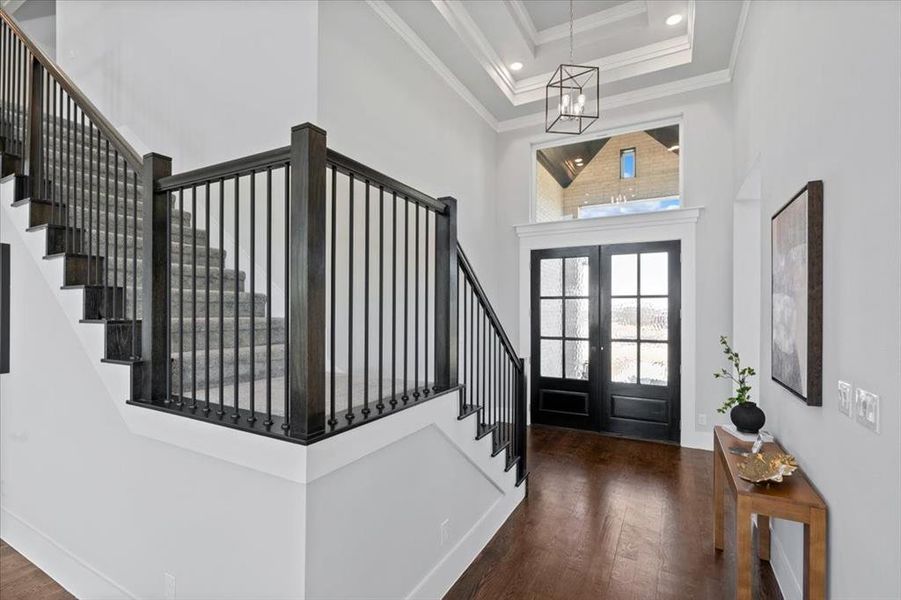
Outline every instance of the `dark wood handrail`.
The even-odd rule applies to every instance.
[[[509,356],[516,366],[519,371],[522,368],[520,364],[517,352],[508,337],[489,300],[468,258],[458,242],[457,249],[458,261],[463,271],[473,288],[479,301],[485,309],[487,315],[503,344]]]
[[[251,173],[256,170],[270,166],[283,165],[290,162],[290,146],[283,147],[227,161],[162,178],[156,183],[155,192],[163,192],[181,189],[194,185]]]
[[[172,191],[194,185],[245,174],[265,167],[284,164],[290,161],[290,145],[275,149],[173,175],[160,179],[156,188],[157,192]],[[429,208],[439,214],[446,213],[446,205],[440,200],[431,197],[391,177],[331,149],[327,149],[327,164],[334,166],[338,171],[375,185],[381,185],[395,192],[400,196]]]
[[[12,30],[15,34],[25,45],[29,51],[41,64],[59,85],[66,91],[76,104],[90,119],[95,126],[103,133],[113,146],[126,161],[133,170],[138,171],[142,170],[143,161],[141,157],[75,84],[22,30],[11,16],[7,14],[4,10],[0,10],[0,17]]]
[[[444,203],[395,179],[331,149],[327,150],[327,162],[335,166],[340,172],[353,175],[358,178],[369,181],[374,184],[381,184],[408,199],[433,210],[439,214],[444,214],[446,207]]]

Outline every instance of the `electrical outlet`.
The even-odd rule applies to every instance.
[[[164,573],[164,600],[176,600],[176,579],[174,575],[168,573]]]
[[[449,528],[449,519],[445,519],[440,526],[440,546],[444,546],[448,541],[450,533]]]
[[[856,411],[855,412],[857,421],[861,424],[879,434],[879,419],[880,415],[879,406],[879,396],[875,394],[857,387],[855,398]]]
[[[707,424],[707,415],[705,414],[698,414],[698,424],[701,426],[706,426]]]
[[[839,380],[838,383],[838,408],[840,412],[851,418],[853,417],[852,398],[852,385],[847,382]]]

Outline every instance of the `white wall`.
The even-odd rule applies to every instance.
[[[504,268],[494,255],[496,230],[495,165],[495,132],[364,2],[322,2],[319,8],[319,124],[327,130],[329,146],[434,197],[453,196],[458,200],[458,237],[493,302],[500,288],[495,276]]]
[[[166,419],[167,436],[194,422],[126,405],[129,367],[101,364],[103,326],[80,324],[82,291],[61,291],[62,262],[43,260],[45,232],[26,233],[27,207],[11,208],[12,183],[3,183],[0,198],[0,239],[11,244],[11,371],[0,379],[0,535],[79,598],[163,598],[165,572],[176,576],[177,598],[301,598],[304,588],[305,486],[295,481],[134,434],[123,418],[123,410]],[[226,428],[205,427],[193,432],[199,444],[227,433]],[[272,467],[279,463],[279,454],[271,449],[264,453]],[[269,441],[291,451],[301,447]],[[243,435],[259,442],[267,438]]]
[[[316,122],[317,22],[318,3],[310,2],[150,1],[60,0],[57,7],[58,63],[115,126],[125,128],[135,144],[172,157],[174,173],[289,144],[291,126],[307,121]]]
[[[729,86],[724,85],[601,113],[596,131],[618,133],[622,128],[641,129],[648,122],[681,117],[681,145],[683,189],[682,203],[686,207],[704,207],[696,228],[697,320],[696,328],[697,354],[694,368],[697,385],[696,412],[707,416],[707,426],[698,425],[694,415],[695,431],[683,431],[683,435],[704,436],[712,441],[709,432],[720,417],[715,412],[716,406],[729,395],[729,385],[712,377],[712,372],[722,364],[718,341],[720,334],[731,334],[731,272],[732,181],[731,92]],[[512,226],[528,222],[534,146],[556,138],[543,133],[543,126],[505,132],[499,136],[497,153],[498,177],[498,238],[497,265],[514,265],[517,261],[517,239]],[[517,304],[518,277],[511,273],[497,307],[497,312],[523,356],[529,356],[531,350],[522,343],[526,333],[517,323],[523,322]],[[690,368],[688,357],[683,357],[683,366]]]
[[[53,60],[56,56],[56,20],[55,16],[56,6],[56,0],[26,0],[13,14],[16,21],[29,38],[33,41]]]
[[[736,69],[734,89],[736,189],[759,155],[761,186],[761,346],[760,393],[768,427],[797,458],[827,502],[829,510],[828,566],[830,598],[901,598],[901,544],[899,455],[901,451],[899,312],[901,305],[901,173],[901,124],[898,117],[901,106],[901,6],[896,3],[856,2],[753,2]],[[807,182],[818,178],[824,181],[823,407],[807,406],[770,380],[770,216]],[[802,528],[776,520],[773,564],[787,598],[800,597],[799,583],[802,571]],[[881,433],[872,433],[837,411],[836,383],[841,379],[881,395]]]

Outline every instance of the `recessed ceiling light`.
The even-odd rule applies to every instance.
[[[523,67],[523,63],[519,62],[514,62],[509,65],[509,66],[512,71],[518,71],[522,69]]]
[[[668,148],[668,152],[669,151],[673,152],[679,150],[680,146],[677,144],[674,145]]]
[[[665,23],[670,26],[673,26],[678,24],[682,21],[683,17],[681,14],[673,14],[666,19]]]

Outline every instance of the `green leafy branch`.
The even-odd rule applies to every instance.
[[[756,375],[756,371],[750,366],[742,367],[739,354],[732,349],[726,336],[720,336],[720,343],[723,347],[723,353],[725,354],[730,365],[729,369],[723,368],[713,374],[716,379],[728,379],[734,382],[737,386],[734,396],[728,398],[717,411],[720,413],[725,413],[735,405],[751,401],[751,387],[747,381],[749,377]]]

